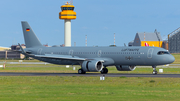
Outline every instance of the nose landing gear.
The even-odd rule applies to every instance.
[[[155,75],[157,74],[156,66],[152,66],[153,70],[152,74]]]

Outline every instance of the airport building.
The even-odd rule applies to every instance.
[[[170,54],[171,53],[180,53],[180,26],[179,28],[172,32],[168,35],[168,42],[169,44],[168,45]]]
[[[167,50],[169,50],[169,48],[168,43],[169,45],[168,40],[163,40],[162,47],[163,48]]]
[[[12,48],[5,47],[1,47],[0,45],[0,51],[6,50],[10,50]]]
[[[159,31],[158,33],[156,29],[154,32],[155,33],[146,33],[148,32],[141,33],[137,32],[139,33],[136,33],[134,40],[131,42],[129,42],[128,46],[147,46],[158,47],[162,47],[162,44],[163,42]]]
[[[11,48],[0,47],[1,51],[0,49],[0,59],[22,59],[26,57],[24,55],[19,53],[19,52],[16,51],[20,49],[21,48],[17,45],[12,45]],[[24,48],[25,48],[25,45],[22,44],[21,46]]]

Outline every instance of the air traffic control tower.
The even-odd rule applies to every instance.
[[[70,3],[67,2],[66,4],[61,6],[61,10],[62,10],[59,14],[59,19],[63,19],[64,21],[64,43],[65,47],[71,47],[71,21],[72,19],[76,19],[76,12],[74,12],[74,6]]]

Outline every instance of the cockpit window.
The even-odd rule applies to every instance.
[[[157,54],[159,55],[168,54],[170,53],[167,51],[159,51]]]

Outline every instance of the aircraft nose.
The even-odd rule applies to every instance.
[[[169,62],[172,63],[176,60],[175,59],[174,56],[170,56],[172,57],[169,57]]]

